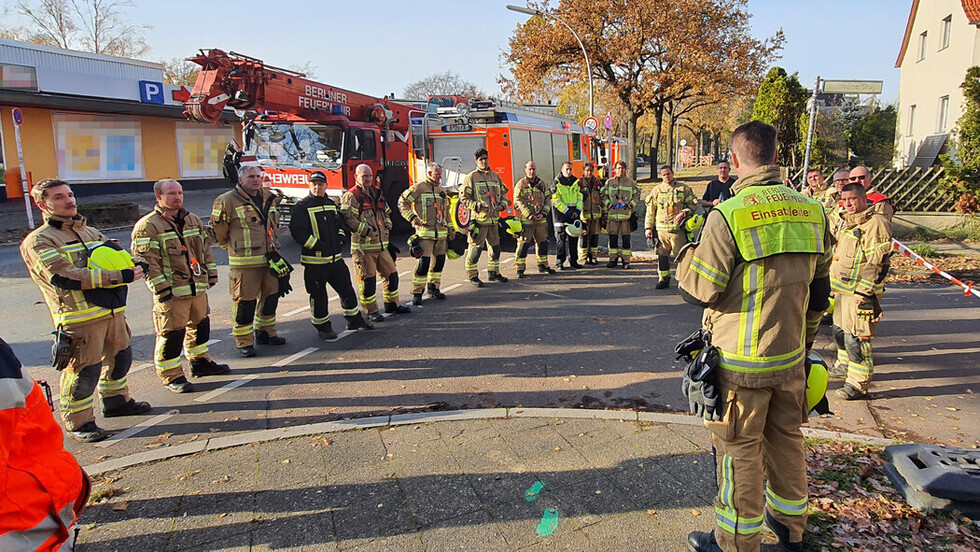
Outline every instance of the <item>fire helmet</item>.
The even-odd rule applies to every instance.
[[[572,222],[565,224],[565,232],[571,237],[577,237],[581,235],[583,231],[583,227],[582,223],[580,219],[577,219]]]

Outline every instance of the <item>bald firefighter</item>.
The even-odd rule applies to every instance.
[[[630,219],[640,199],[640,190],[635,181],[628,176],[627,164],[623,161],[618,161],[614,169],[614,177],[607,180],[602,193],[604,210],[607,215],[607,231],[609,238],[609,260],[607,264],[607,268],[615,268],[621,259],[623,268],[629,268],[631,256],[631,231]]]
[[[488,281],[505,282],[510,280],[500,273],[500,241],[498,225],[501,210],[507,208],[509,201],[506,196],[509,191],[498,174],[489,167],[488,151],[481,147],[474,154],[477,169],[466,175],[460,189],[460,203],[472,212],[472,226],[469,237],[469,245],[466,255],[465,267],[470,283],[476,287],[483,287],[484,283],[479,279],[478,262],[483,250],[489,250],[490,257],[487,263]]]
[[[873,176],[867,168],[862,166],[858,166],[851,170],[849,174],[849,181],[852,183],[859,183],[865,189],[869,205],[877,212],[883,215],[890,224],[896,210],[894,203],[890,198],[877,190],[873,183]]]
[[[557,253],[556,258],[558,270],[565,270],[565,259],[569,261],[569,269],[574,270],[583,267],[578,261],[578,254],[579,238],[569,233],[569,227],[577,220],[581,218],[583,199],[578,179],[572,174],[573,166],[571,162],[566,161],[561,166],[559,175],[556,176],[553,184],[551,201],[556,240]]]
[[[883,283],[887,274],[891,252],[891,225],[883,214],[870,207],[867,195],[861,183],[851,183],[844,187],[841,193],[844,210],[843,224],[836,229],[837,242],[830,274],[832,287],[837,296],[833,317],[833,331],[838,351],[838,359],[830,374],[839,377],[846,375],[846,381],[835,395],[848,400],[860,399],[867,394],[874,370],[871,342],[882,313],[878,298],[884,289]]]
[[[686,218],[693,214],[698,204],[698,200],[690,187],[677,181],[671,166],[665,166],[660,169],[661,183],[652,189],[646,200],[647,210],[645,221],[645,236],[651,238],[656,246],[654,251],[658,256],[658,272],[659,280],[655,289],[666,289],[670,284],[670,253],[676,255],[688,241],[683,223]]]
[[[602,188],[602,182],[595,174],[595,165],[591,162],[586,162],[583,167],[583,175],[579,180],[583,201],[582,212],[583,232],[579,239],[579,262],[588,265],[597,265],[599,239],[603,214],[603,204],[601,196]]]
[[[361,305],[370,320],[376,322],[384,322],[384,315],[380,313],[377,301],[377,275],[381,276],[383,283],[383,300],[386,314],[402,314],[410,312],[409,307],[398,304],[399,277],[394,259],[389,250],[389,238],[392,225],[389,206],[375,179],[372,168],[365,164],[359,164],[355,169],[355,185],[342,195],[340,209],[348,226],[352,229],[351,252],[360,292]]]
[[[278,346],[285,344],[286,340],[276,334],[276,312],[280,295],[280,281],[271,265],[284,262],[279,254],[279,196],[263,187],[263,171],[259,166],[243,165],[238,170],[238,183],[235,188],[218,196],[214,202],[210,222],[216,243],[229,253],[229,287],[233,302],[233,336],[241,357],[256,357],[255,343]]]
[[[94,442],[106,439],[110,434],[96,425],[94,413],[94,394],[97,388],[102,402],[102,412],[105,418],[145,413],[151,408],[148,403],[130,399],[127,378],[132,362],[131,333],[125,317],[127,285],[143,277],[144,269],[138,265],[117,270],[100,268],[92,259],[96,248],[122,249],[99,231],[87,225],[85,219],[78,214],[73,192],[66,181],[46,178],[33,186],[31,196],[42,212],[44,224],[29,234],[20,245],[20,252],[31,278],[40,289],[61,342],[54,367],[61,371],[60,398],[63,425],[71,437],[83,442]]]
[[[428,292],[429,297],[444,301],[446,297],[440,290],[442,273],[446,260],[448,240],[455,239],[455,232],[449,217],[449,201],[446,193],[441,185],[443,174],[443,166],[430,161],[427,165],[427,179],[411,186],[400,196],[398,204],[402,216],[414,226],[416,235],[420,238],[422,256],[418,259],[413,275],[412,284],[413,304],[417,306],[422,304],[423,292]]]
[[[187,379],[181,363],[181,350],[186,350],[192,374],[195,378],[229,373],[229,365],[215,363],[209,358],[207,342],[210,338],[209,305],[207,291],[217,283],[218,277],[216,264],[210,248],[211,242],[202,219],[183,208],[183,192],[180,183],[172,179],[163,179],[154,183],[154,192],[157,203],[153,211],[140,219],[132,231],[132,253],[145,260],[148,266],[145,281],[153,296],[153,320],[156,337],[154,364],[158,375],[169,390],[178,393],[193,392],[193,386]]]
[[[518,238],[518,242],[515,262],[518,278],[525,278],[527,257],[532,241],[535,246],[537,267],[538,273],[554,274],[555,270],[548,265],[548,237],[547,214],[551,207],[551,196],[546,183],[537,176],[536,165],[533,161],[528,161],[524,166],[525,177],[518,181],[515,187],[515,209],[519,214],[522,225],[522,231]]]
[[[820,203],[782,185],[776,164],[776,130],[770,126],[756,120],[736,128],[731,139],[732,162],[740,178],[732,185],[733,196],[708,212],[697,249],[687,249],[679,260],[678,277],[683,299],[704,309],[702,325],[717,353],[711,387],[703,386],[685,375],[685,391],[693,409],[704,413],[706,427],[710,430],[717,455],[716,529],[711,533],[695,531],[688,536],[689,549],[696,552],[759,551],[763,526],[776,533],[781,551],[802,551],[807,507],[807,485],[803,438],[800,427],[807,414],[804,326],[807,310],[823,311],[827,303],[831,239]]]

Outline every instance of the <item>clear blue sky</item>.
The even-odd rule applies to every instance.
[[[129,13],[133,23],[153,25],[145,35],[152,49],[150,58],[157,60],[191,56],[200,48],[218,48],[240,52],[282,67],[312,61],[319,81],[373,95],[400,94],[407,84],[437,72],[452,70],[492,94],[498,92],[496,76],[505,70],[499,61],[513,28],[527,16],[504,9],[507,3],[521,4],[521,0],[471,0],[466,2],[379,0],[284,0],[272,1],[246,0],[209,2],[181,0],[138,0],[138,8]],[[818,74],[825,78],[884,80],[883,102],[897,100],[898,70],[894,67],[912,0],[825,0],[814,2],[799,0],[749,0],[753,32],[758,37],[770,36],[781,27],[788,38],[779,63],[790,72],[798,71],[803,84],[809,88]],[[251,17],[255,25],[243,24]]]

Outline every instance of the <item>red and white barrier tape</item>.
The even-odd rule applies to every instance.
[[[929,269],[935,273],[949,280],[964,290],[966,296],[973,295],[980,298],[980,290],[974,287],[973,281],[965,283],[931,264],[922,257],[894,238],[891,240],[893,249],[906,256],[914,260],[919,264]]]

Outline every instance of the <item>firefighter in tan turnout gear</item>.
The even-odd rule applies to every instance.
[[[838,352],[837,362],[831,371],[832,376],[846,376],[846,382],[835,394],[849,401],[866,396],[874,370],[871,342],[882,313],[878,297],[884,290],[883,282],[887,274],[891,252],[891,226],[886,217],[871,207],[865,190],[859,182],[845,185],[841,193],[844,210],[843,223],[835,229],[837,242],[830,274],[832,289],[838,295],[833,315],[833,332]]]
[[[399,279],[394,259],[389,250],[389,237],[392,226],[389,207],[381,191],[376,184],[372,169],[367,164],[359,164],[355,170],[356,185],[343,194],[341,201],[341,212],[352,231],[351,247],[352,257],[360,291],[361,306],[371,321],[382,322],[385,316],[379,312],[376,297],[378,273],[383,281],[383,299],[386,313],[401,314],[410,312],[409,308],[398,303],[398,285]]]
[[[591,162],[586,162],[583,167],[583,176],[579,180],[583,201],[582,213],[583,231],[579,239],[579,263],[589,265],[597,265],[599,238],[603,213],[602,188],[602,182],[595,174],[595,165]]]
[[[629,178],[625,161],[619,161],[615,167],[615,176],[607,181],[603,189],[604,208],[607,215],[607,232],[609,236],[609,260],[607,264],[607,268],[615,268],[621,258],[623,268],[629,268],[631,256],[631,227],[630,220],[639,201],[640,190],[635,181]]]
[[[443,301],[446,296],[440,291],[442,271],[446,260],[448,240],[455,239],[455,232],[449,219],[449,201],[446,193],[441,186],[444,166],[430,162],[427,166],[427,179],[413,185],[400,195],[398,205],[402,216],[413,225],[416,234],[420,240],[422,255],[418,260],[412,279],[413,305],[421,305],[423,292],[427,290],[430,297]]]
[[[237,187],[220,195],[215,199],[210,221],[216,243],[229,253],[229,287],[233,302],[233,337],[242,357],[256,357],[254,343],[279,346],[285,344],[285,339],[276,335],[276,311],[280,294],[280,281],[270,268],[270,262],[280,262],[278,228],[280,216],[278,210],[279,197],[263,187],[263,171],[259,166],[244,165],[239,168]]]
[[[460,189],[460,203],[472,212],[472,218],[468,248],[465,259],[465,267],[470,284],[482,288],[484,284],[478,277],[478,264],[482,251],[488,248],[490,257],[487,264],[488,281],[507,282],[509,279],[500,274],[500,238],[497,224],[500,217],[500,211],[510,205],[506,195],[508,190],[497,173],[490,169],[487,149],[481,148],[474,153],[477,168],[465,177]]]
[[[514,202],[522,224],[522,231],[518,238],[515,262],[518,278],[525,278],[527,258],[532,241],[535,247],[537,268],[539,273],[554,274],[556,271],[548,265],[548,229],[547,214],[551,207],[551,194],[546,183],[537,176],[535,162],[527,161],[524,168],[525,177],[518,181],[515,187]]]
[[[645,237],[652,239],[655,246],[655,252],[658,256],[658,273],[659,279],[656,289],[664,289],[669,286],[670,276],[670,265],[669,256],[672,252],[675,256],[688,241],[683,223],[686,218],[693,214],[698,204],[698,200],[690,187],[677,181],[671,167],[665,166],[660,169],[662,183],[652,189],[646,200],[647,208],[645,223]]]
[[[62,343],[64,355],[55,356],[56,368],[61,370],[60,397],[63,423],[70,436],[85,443],[104,440],[110,434],[96,425],[94,413],[94,394],[97,388],[102,402],[102,414],[107,417],[141,414],[150,410],[150,404],[129,398],[127,375],[132,364],[131,333],[124,316],[127,284],[144,277],[144,269],[139,265],[119,270],[102,269],[91,259],[103,246],[124,254],[118,245],[110,242],[100,231],[86,225],[85,219],[78,215],[73,192],[66,181],[45,178],[32,187],[31,196],[43,214],[44,224],[29,234],[20,245],[20,252],[32,279],[40,289]]]
[[[732,185],[733,196],[708,212],[698,247],[683,252],[677,274],[683,299],[704,309],[702,324],[719,356],[712,375],[714,389],[695,387],[685,374],[685,392],[693,405],[701,407],[717,453],[716,529],[710,533],[694,531],[688,536],[689,549],[696,552],[760,551],[762,526],[767,526],[777,535],[780,551],[802,551],[807,507],[807,483],[803,438],[800,427],[807,417],[804,330],[806,311],[821,311],[827,307],[831,238],[821,204],[781,184],[776,164],[776,130],[770,126],[755,120],[736,129],[731,140],[732,162],[740,178]]]
[[[204,223],[199,217],[183,208],[183,193],[181,184],[174,179],[163,179],[153,184],[157,204],[153,211],[140,219],[134,227],[132,234],[132,250],[134,255],[145,260],[148,266],[145,281],[153,296],[153,320],[156,337],[154,364],[158,375],[169,390],[178,393],[193,392],[193,386],[186,378],[181,362],[181,352],[185,349],[190,363],[191,375],[199,377],[229,373],[228,365],[216,363],[209,358],[207,342],[210,338],[209,304],[206,292],[218,282],[217,269]]]

